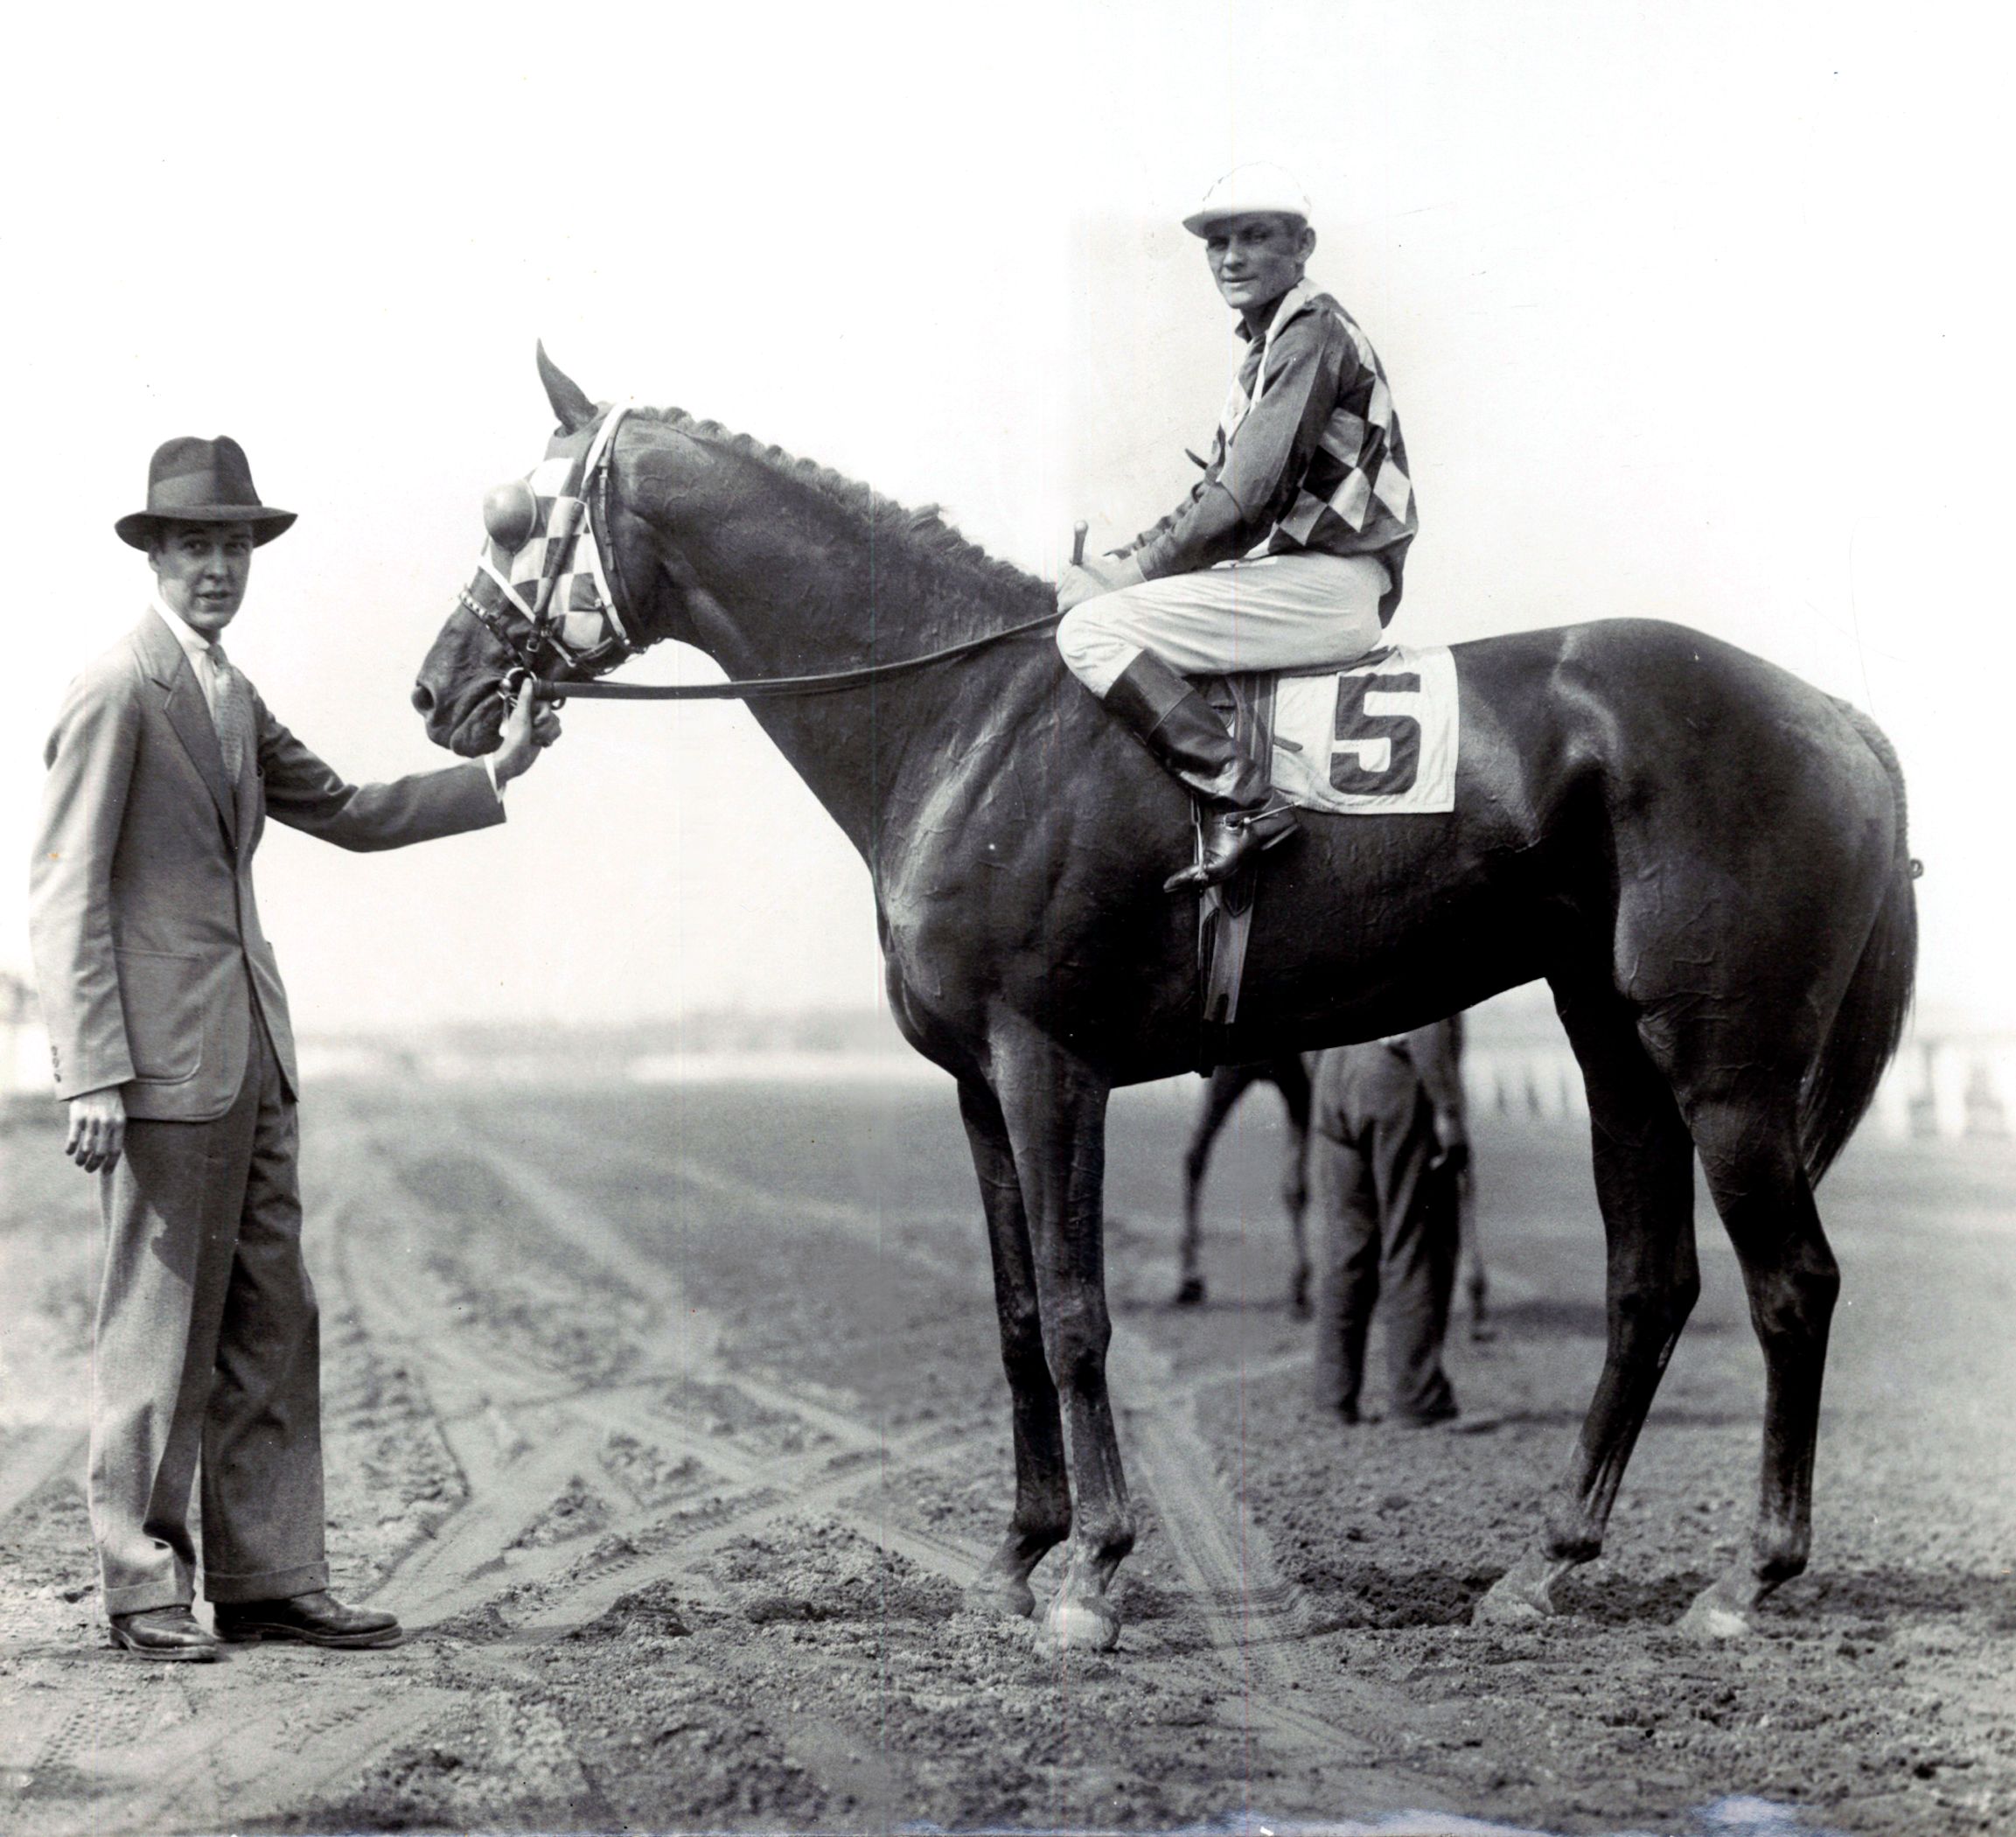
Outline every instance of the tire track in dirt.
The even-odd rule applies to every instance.
[[[792,1388],[720,1362],[711,1353],[689,1362],[683,1375],[733,1388],[758,1404],[797,1416],[840,1443],[840,1453],[816,1453],[778,1460],[742,1455],[716,1437],[682,1430],[630,1395],[599,1393],[587,1407],[589,1431],[616,1428],[687,1453],[759,1494],[774,1494],[662,1552],[636,1561],[616,1563],[582,1594],[534,1623],[545,1628],[576,1624],[606,1610],[619,1596],[677,1572],[735,1536],[748,1534],[782,1516],[816,1512],[963,1587],[978,1573],[982,1552],[845,1503],[847,1497],[920,1457],[946,1459],[992,1438],[993,1429],[951,1432],[935,1424],[893,1435]],[[482,1142],[485,1161],[528,1212],[561,1242],[597,1267],[605,1278],[630,1286],[686,1330],[686,1345],[718,1347],[726,1327],[692,1301],[675,1270],[648,1256],[608,1217],[548,1177],[520,1153],[486,1135]],[[829,1224],[846,1213],[844,1208],[820,1201],[820,1216]],[[874,1456],[874,1473],[849,1456]],[[736,1196],[745,1202],[753,1190],[736,1186]],[[643,1514],[631,1524],[643,1530],[652,1515]]]
[[[1176,1376],[1169,1361],[1136,1329],[1122,1319],[1114,1324],[1107,1360],[1135,1474],[1190,1586],[1218,1666],[1238,1685],[1252,1727],[1264,1729],[1286,1749],[1371,1765],[1378,1748],[1359,1730],[1398,1727],[1420,1712],[1398,1694],[1345,1680],[1335,1657],[1311,1651],[1311,1639],[1322,1631],[1302,1593],[1280,1572],[1263,1533],[1219,1477],[1217,1459],[1195,1423],[1194,1401],[1201,1392],[1301,1362],[1299,1352],[1243,1370]],[[972,1292],[991,1292],[970,1263],[888,1231],[886,1216],[845,1202],[781,1194],[708,1166],[694,1156],[625,1142],[614,1150],[624,1157],[743,1206],[823,1224]],[[961,1583],[978,1569],[979,1552],[960,1569],[914,1532],[886,1522],[865,1533],[891,1550],[906,1533],[912,1546],[902,1554]],[[534,1184],[559,1199],[563,1217],[589,1210],[537,1176]],[[1404,1783],[1389,1765],[1380,1769],[1380,1795]],[[1433,1805],[1440,1795],[1423,1779],[1411,1802]],[[606,1241],[600,1228],[590,1228],[576,1242]]]
[[[679,1321],[687,1359],[676,1376],[727,1386],[764,1407],[796,1417],[838,1445],[781,1457],[753,1455],[719,1435],[683,1428],[651,1405],[652,1378],[555,1402],[496,1405],[480,1351],[460,1349],[460,1376],[472,1381],[487,1420],[524,1425],[529,1417],[571,1419],[537,1461],[483,1460],[457,1447],[475,1499],[492,1501],[491,1510],[464,1512],[446,1549],[401,1567],[394,1579],[402,1603],[440,1619],[482,1604],[503,1586],[529,1586],[551,1598],[464,1659],[532,1689],[544,1686],[527,1650],[555,1644],[612,1609],[624,1596],[668,1577],[705,1596],[718,1591],[695,1568],[724,1545],[793,1516],[825,1517],[962,1584],[978,1570],[980,1554],[938,1537],[893,1526],[847,1498],[917,1459],[945,1459],[994,1435],[928,1425],[893,1436],[792,1389],[715,1361],[722,1325],[692,1303],[675,1272],[645,1256],[607,1218],[577,1200],[512,1149],[485,1142],[485,1162],[557,1241],[654,1305],[659,1318]],[[615,1433],[698,1459],[736,1487],[727,1506],[655,1548],[652,1533],[668,1516],[662,1505],[631,1513],[603,1528],[584,1563],[577,1541],[508,1563],[493,1554],[448,1590],[427,1589],[429,1576],[450,1573],[485,1545],[495,1553],[504,1524],[542,1509],[573,1467],[595,1470],[596,1458]],[[841,1802],[894,1817],[903,1803],[898,1775],[861,1735],[800,1708],[790,1718],[785,1752]],[[411,1315],[411,1290],[375,1297],[403,1323],[408,1345],[422,1352],[429,1337]],[[596,1560],[596,1551],[613,1546],[617,1554]]]
[[[540,1401],[533,1386],[466,1333],[450,1354],[464,1409],[545,1428],[525,1456],[499,1458],[468,1427],[453,1423],[447,1431],[476,1500],[396,1573],[395,1586],[417,1611],[455,1611],[467,1589],[443,1590],[438,1581],[475,1558],[474,1570],[514,1582],[528,1565],[506,1567],[499,1555],[575,1474],[593,1475],[610,1435],[618,1432],[688,1456],[752,1494],[778,1497],[729,1515],[735,1531],[708,1532],[708,1539],[739,1533],[813,1501],[857,1530],[873,1521],[869,1514],[841,1509],[841,1501],[874,1479],[865,1464],[907,1463],[922,1449],[947,1459],[993,1431],[949,1431],[935,1423],[894,1436],[799,1390],[722,1363],[713,1354],[725,1331],[721,1320],[694,1304],[674,1270],[641,1253],[618,1226],[546,1176],[522,1155],[485,1135],[484,1161],[573,1261],[587,1260],[604,1280],[624,1285],[680,1327],[680,1366],[557,1404]],[[705,1382],[734,1390],[765,1409],[789,1415],[829,1438],[837,1448],[780,1457],[749,1454],[729,1438],[680,1426],[640,1395],[659,1379]],[[441,1334],[418,1283],[378,1282],[368,1296],[367,1307],[417,1362],[429,1380]],[[932,1556],[934,1568],[962,1562],[964,1580],[977,1568],[977,1556],[925,1533],[890,1531]],[[643,1530],[666,1514],[646,1509],[604,1528],[603,1536]],[[378,1182],[398,1150],[379,1140],[380,1152],[362,1158]],[[411,1197],[391,1192],[377,1198],[381,1217],[413,1211]],[[625,1588],[644,1585],[620,1565]],[[496,1393],[514,1385],[519,1395],[505,1402]]]
[[[1184,1573],[1219,1661],[1237,1684],[1249,1726],[1271,1735],[1290,1752],[1307,1750],[1329,1760],[1345,1758],[1370,1768],[1383,1750],[1362,1731],[1420,1724],[1421,1711],[1398,1693],[1354,1681],[1342,1669],[1338,1654],[1315,1643],[1325,1631],[1301,1590],[1281,1574],[1268,1540],[1220,1476],[1218,1463],[1195,1424],[1192,1393],[1141,1408],[1121,1407],[1134,1466]],[[1117,1389],[1144,1396],[1169,1388],[1168,1360],[1137,1335],[1116,1328],[1107,1360]],[[1425,1778],[1406,1802],[1431,1806],[1439,1795]],[[1390,1793],[1402,1778],[1387,1763],[1379,1765],[1380,1792]]]

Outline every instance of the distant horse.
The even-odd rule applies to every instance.
[[[1232,1111],[1247,1091],[1265,1083],[1275,1086],[1286,1106],[1287,1128],[1281,1164],[1280,1195],[1289,1222],[1294,1255],[1290,1292],[1290,1308],[1298,1317],[1308,1315],[1311,1268],[1305,1226],[1308,1190],[1307,1157],[1310,1109],[1311,1077],[1303,1055],[1288,1051],[1264,1060],[1217,1065],[1210,1072],[1202,1106],[1185,1150],[1179,1284],[1173,1301],[1179,1307],[1202,1306],[1207,1297],[1201,1256],[1203,1189],[1212,1149]]]
[[[1699,1287],[1691,1191],[1696,1150],[1741,1266],[1767,1373],[1758,1515],[1748,1550],[1690,1607],[1685,1624],[1700,1634],[1740,1634],[1767,1592],[1805,1567],[1824,1343],[1839,1282],[1811,1191],[1861,1117],[1901,1033],[1915,968],[1916,921],[1900,769],[1873,723],[1773,666],[1682,626],[1621,619],[1455,646],[1461,734],[1454,812],[1444,817],[1304,815],[1301,840],[1266,858],[1237,1022],[1218,1046],[1225,1063],[1399,1031],[1545,976],[1585,1074],[1608,1257],[1608,1351],[1592,1404],[1537,1541],[1479,1605],[1488,1619],[1550,1613],[1559,1577],[1596,1555],[1626,1463]],[[676,639],[707,652],[731,678],[801,679],[734,688],[861,852],[872,878],[892,1014],[915,1048],[954,1076],[985,1208],[1014,1423],[1017,1490],[1008,1531],[975,1590],[1016,1612],[1034,1611],[1029,1575],[1047,1551],[1070,1540],[1048,1630],[1060,1643],[1111,1645],[1120,1628],[1107,1587],[1136,1536],[1106,1386],[1101,1199],[1108,1092],[1192,1066],[1200,1051],[1196,905],[1161,889],[1190,852],[1191,810],[1180,786],[1065,672],[1041,624],[1055,611],[1050,589],[858,485],[675,410],[628,416],[589,495],[623,630],[599,642],[501,588],[496,544],[425,659],[413,697],[434,740],[473,757],[498,744],[503,681],[516,665],[578,681],[612,668],[628,647]],[[602,410],[541,358],[561,454],[580,453],[603,425]],[[603,939],[610,974],[649,974],[621,959],[621,926]]]
[[[1308,1317],[1311,1270],[1307,1233],[1308,1133],[1315,1054],[1282,1053],[1266,1060],[1215,1066],[1208,1074],[1204,1096],[1185,1149],[1179,1281],[1172,1303],[1176,1307],[1198,1307],[1208,1298],[1202,1263],[1202,1203],[1204,1181],[1214,1146],[1231,1114],[1248,1091],[1269,1083],[1278,1090],[1286,1108],[1287,1130],[1281,1158],[1280,1194],[1289,1224],[1294,1258],[1289,1292],[1289,1310],[1299,1318]],[[1459,1174],[1459,1272],[1468,1305],[1470,1338],[1483,1342],[1495,1335],[1489,1323],[1489,1279],[1476,1227],[1474,1171],[1467,1161]]]

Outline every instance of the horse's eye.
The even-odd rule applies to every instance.
[[[537,499],[524,480],[513,480],[492,488],[484,499],[484,523],[490,536],[506,553],[515,553],[529,541],[538,527]]]

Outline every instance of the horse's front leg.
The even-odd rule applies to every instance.
[[[1071,1536],[1065,1575],[1046,1617],[1046,1631],[1062,1645],[1108,1649],[1119,1640],[1120,1621],[1108,1594],[1112,1576],[1134,1542],[1135,1527],[1121,1464],[1104,1367],[1111,1331],[1103,1278],[1102,1209],[1105,1112],[1110,1085],[1104,1076],[1025,1023],[1012,1020],[997,1028],[990,1040],[994,1084],[1012,1142],[1032,1251],[1046,1358],[1067,1432],[1071,1486]]]
[[[960,1082],[960,1104],[986,1215],[1004,1366],[1011,1393],[1016,1477],[1015,1505],[1006,1540],[968,1592],[977,1604],[1024,1617],[1033,1612],[1034,1596],[1027,1578],[1043,1556],[1070,1533],[1071,1506],[1057,1393],[1047,1360],[1037,1287],[1022,1191],[1008,1135],[995,1093],[976,1079]]]

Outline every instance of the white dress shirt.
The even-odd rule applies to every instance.
[[[162,618],[186,655],[215,725],[221,688],[220,667],[216,660],[213,640],[190,625],[157,597],[151,603],[154,610]]]

